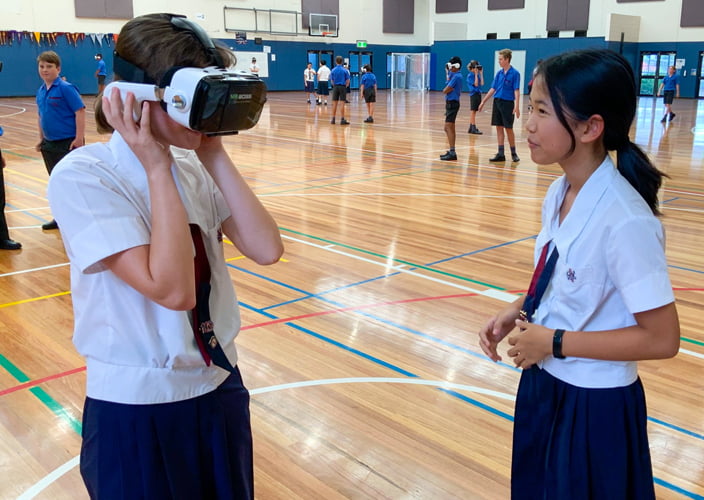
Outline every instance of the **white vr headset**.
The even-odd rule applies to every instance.
[[[453,63],[447,62],[446,65],[447,69],[450,69],[455,68],[459,69],[461,65],[458,63]]]
[[[233,73],[214,67],[207,68],[180,68],[173,71],[170,82],[162,87],[154,84],[119,81],[110,83],[104,90],[104,95],[110,97],[113,88],[118,88],[124,101],[129,91],[135,95],[134,120],[139,119],[142,101],[150,101],[159,102],[171,118],[183,126],[208,135],[230,135],[253,127],[258,121],[266,99],[266,86],[257,76]]]
[[[103,91],[108,98],[114,88],[119,88],[123,102],[131,91],[136,99],[133,113],[136,121],[141,113],[141,104],[144,100],[159,102],[168,115],[181,125],[209,136],[235,134],[239,131],[251,128],[258,122],[266,99],[266,85],[256,76],[225,71],[222,58],[214,44],[200,26],[179,15],[166,14],[175,31],[185,31],[195,36],[211,59],[213,66],[205,68],[185,67],[175,67],[166,72],[158,84],[142,69],[114,53],[114,72],[123,79],[110,83]]]

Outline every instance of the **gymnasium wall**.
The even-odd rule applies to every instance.
[[[189,0],[133,0],[134,15],[162,11],[184,13],[202,25],[211,36],[237,51],[255,52],[268,50],[260,56],[267,59],[269,76],[266,80],[269,90],[300,90],[308,50],[329,50],[346,58],[351,50],[365,50],[373,53],[374,68],[381,89],[387,87],[385,65],[387,52],[431,52],[434,63],[431,73],[431,90],[440,90],[444,85],[442,66],[450,56],[459,55],[465,63],[472,58],[483,62],[488,85],[493,75],[496,49],[508,48],[525,52],[524,88],[537,59],[574,48],[591,47],[607,47],[622,51],[638,73],[640,50],[676,50],[678,58],[686,59],[688,68],[697,63],[699,51],[703,50],[704,28],[679,28],[682,0],[622,3],[617,0],[590,0],[587,36],[574,38],[574,31],[561,31],[558,38],[547,38],[546,24],[548,0],[525,0],[523,9],[488,10],[486,0],[468,2],[470,12],[435,14],[435,0],[414,0],[414,34],[383,34],[383,2],[391,0],[340,0],[340,30],[338,39],[248,32],[247,45],[236,45],[234,34],[225,31],[223,6],[231,7],[301,11],[301,0],[252,0],[193,2]],[[112,34],[118,32],[125,21],[112,19],[79,19],[74,16],[74,0],[35,0],[9,1],[1,0],[0,5],[0,31],[63,33],[85,33],[98,36],[71,41],[62,35],[36,43],[31,35],[10,45],[0,43],[0,61],[4,61],[4,69],[0,76],[0,96],[33,96],[41,82],[36,71],[36,56],[44,50],[56,50],[63,59],[62,73],[85,94],[96,93],[94,53],[102,51],[109,69],[112,65]],[[682,79],[681,97],[695,97],[695,78],[689,76]],[[355,49],[358,38],[368,41],[367,49]],[[486,40],[487,33],[496,33],[497,40]],[[508,39],[511,32],[520,33],[520,39]],[[626,31],[625,43],[620,43],[620,33]],[[262,44],[254,44],[254,37],[262,37]]]

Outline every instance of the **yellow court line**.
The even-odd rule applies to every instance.
[[[14,169],[6,168],[5,173],[10,172],[14,175],[18,175],[27,178],[44,184],[48,184],[48,177],[45,179],[41,179],[21,172]]]
[[[42,300],[55,297],[67,295],[71,293],[70,291],[64,291],[66,292],[61,292],[54,294],[28,299],[12,302],[4,304],[0,304],[0,308],[8,307],[10,306]]]

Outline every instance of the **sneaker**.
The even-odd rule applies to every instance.
[[[667,115],[663,116],[663,117],[660,122],[662,123],[666,123],[668,116]]]
[[[324,105],[327,106],[328,104],[327,100],[326,102],[325,100]]]
[[[366,123],[373,123],[374,121],[372,117],[370,116],[363,121]]]
[[[321,105],[322,103],[321,101],[317,100],[316,103],[316,105]]]
[[[440,160],[447,161],[453,160],[457,160],[457,157],[456,152],[452,151],[447,151],[446,153],[440,156]]]
[[[348,125],[351,123],[349,122],[343,117],[340,122],[340,125]]]
[[[332,118],[330,123],[333,124],[335,124],[335,119],[334,117]]]
[[[512,162],[520,162],[520,159],[518,155],[514,153],[512,155]]]
[[[670,113],[669,118],[670,121],[675,120],[673,119],[677,116],[676,115],[675,113]]]
[[[494,157],[490,158],[489,162],[504,162],[506,159],[504,154],[497,153]]]
[[[43,230],[53,230],[58,229],[58,225],[55,219],[51,221],[43,224],[41,226]]]
[[[306,103],[310,104],[311,103],[310,99],[306,101],[308,102]]]
[[[477,125],[470,125],[468,132],[470,134],[482,135],[483,133],[475,126]]]

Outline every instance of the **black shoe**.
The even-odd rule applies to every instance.
[[[335,119],[334,117],[332,118],[330,123],[333,124],[335,124]]]
[[[495,156],[489,159],[490,162],[504,162],[506,159],[504,154],[498,153]]]
[[[457,160],[457,157],[456,152],[452,151],[447,151],[446,153],[440,156],[440,160],[447,161],[452,161]]]
[[[3,239],[5,240],[0,240],[0,249],[3,250],[18,250],[22,248],[22,244],[11,239]]]
[[[316,105],[320,105],[323,103],[320,101],[316,101]]]
[[[676,115],[675,113],[670,113],[669,118],[670,121],[675,120],[673,119],[677,116]]]
[[[309,100],[307,100],[307,103],[309,104],[312,102]]]
[[[350,101],[349,100],[345,100],[345,103],[350,103]]]
[[[478,129],[475,125],[470,125],[468,132],[470,134],[482,135],[483,133],[480,131]]]
[[[666,115],[661,119],[661,123],[666,123],[668,116]]]
[[[343,117],[340,122],[340,125],[348,125],[351,123],[349,122]]]
[[[366,123],[373,123],[374,121],[372,117],[370,116],[363,121]]]
[[[55,219],[51,221],[46,223],[41,226],[43,230],[53,230],[58,229],[58,225]]]
[[[512,162],[517,163],[515,162],[520,162],[520,159],[517,154],[513,153],[512,156]]]
[[[327,101],[325,101],[324,104],[326,107],[328,105]]]

